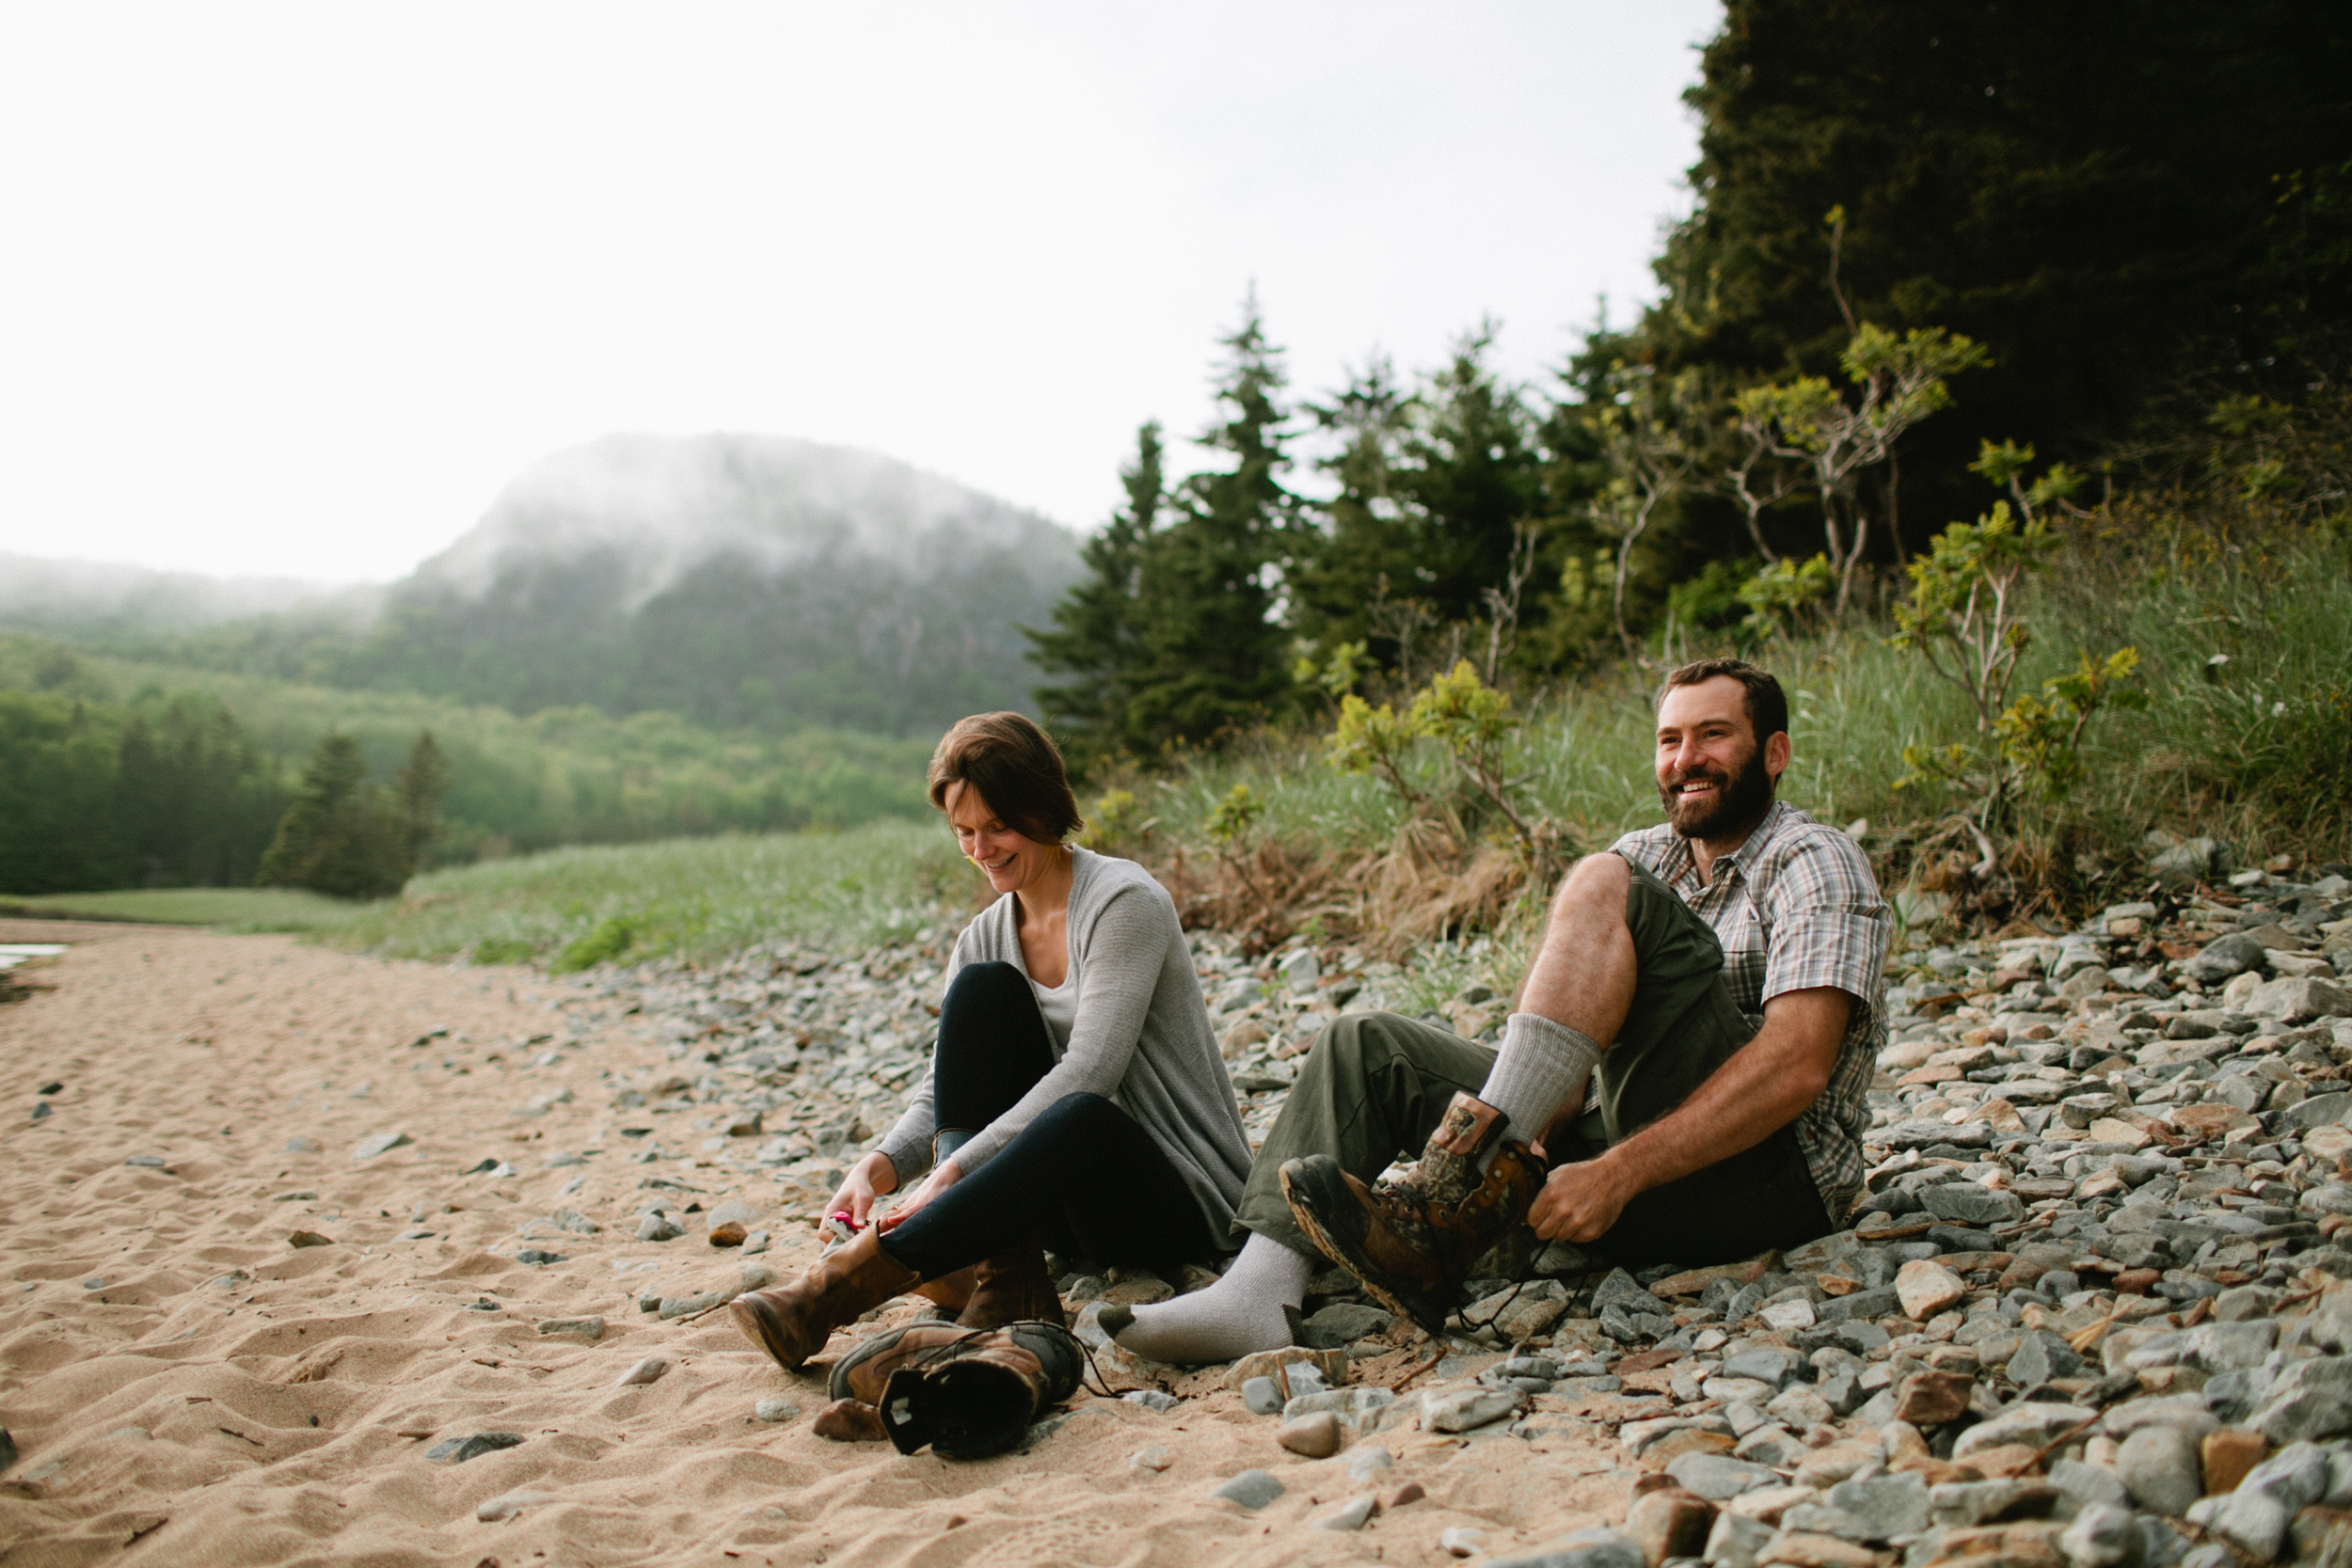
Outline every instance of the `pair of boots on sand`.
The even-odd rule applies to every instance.
[[[961,1307],[955,1323],[914,1323],[866,1339],[832,1367],[828,1405],[814,1425],[820,1435],[852,1441],[888,1438],[903,1453],[930,1445],[949,1457],[977,1457],[1012,1446],[1039,1416],[1076,1388],[1085,1353],[1066,1329],[1059,1300],[1036,1236],[971,1268],[926,1284],[879,1246],[880,1226],[870,1226],[788,1286],[742,1293],[728,1307],[739,1329],[787,1370],[795,1370],[824,1347],[833,1332],[896,1296],[917,1290],[940,1305]]]

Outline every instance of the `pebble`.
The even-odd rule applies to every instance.
[[[289,1234],[288,1242],[291,1246],[298,1249],[336,1244],[332,1238],[322,1233],[306,1229],[295,1229]]]
[[[364,1162],[399,1148],[406,1146],[413,1140],[404,1132],[392,1132],[376,1135],[364,1140],[355,1147],[351,1158],[354,1163]]]
[[[730,1293],[722,1291],[710,1291],[684,1297],[662,1297],[658,1304],[657,1311],[660,1319],[664,1322],[704,1312],[730,1299]]]
[[[1174,1396],[1159,1389],[1144,1389],[1125,1392],[1120,1397],[1122,1401],[1162,1414],[1177,1408],[1182,1402]]]
[[[2121,1445],[2115,1459],[2115,1472],[2134,1501],[2142,1508],[2165,1515],[2179,1517],[2204,1492],[2198,1446],[2189,1433],[2173,1425],[2151,1424],[2130,1433]]]
[[[601,1338],[605,1326],[605,1320],[599,1316],[544,1320],[537,1325],[540,1335],[579,1335],[593,1342]]]
[[[1439,1544],[1446,1552],[1456,1558],[1466,1558],[1477,1555],[1484,1550],[1485,1531],[1468,1527],[1450,1527],[1440,1531]]]
[[[666,1358],[658,1355],[643,1358],[630,1367],[613,1385],[621,1387],[649,1385],[660,1379],[670,1369],[670,1364]]]
[[[1378,1498],[1367,1493],[1352,1498],[1309,1521],[1311,1528],[1335,1531],[1351,1531],[1362,1528],[1379,1508]]]
[[[793,1401],[780,1398],[771,1398],[758,1401],[754,1408],[756,1420],[769,1423],[787,1422],[797,1418],[800,1408]]]
[[[460,1438],[447,1439],[428,1449],[424,1455],[427,1460],[461,1464],[480,1455],[519,1446],[526,1440],[521,1434],[502,1432],[483,1432]]]
[[[1323,1459],[1338,1452],[1344,1440],[1344,1433],[1337,1416],[1327,1410],[1307,1414],[1286,1421],[1277,1432],[1276,1440],[1282,1448],[1310,1459]]]
[[[1154,1472],[1163,1472],[1171,1466],[1173,1460],[1166,1447],[1154,1445],[1139,1449],[1129,1457],[1129,1467]]]
[[[1255,1511],[1265,1506],[1283,1495],[1285,1488],[1279,1481],[1263,1469],[1251,1468],[1210,1488],[1209,1494],[1212,1497],[1233,1502],[1246,1510]]]
[[[555,1497],[549,1495],[517,1491],[484,1501],[476,1508],[475,1516],[480,1522],[494,1523],[516,1517],[529,1509],[556,1501]]]
[[[1347,1478],[1351,1484],[1363,1484],[1374,1477],[1393,1467],[1394,1457],[1387,1449],[1378,1447],[1365,1447],[1350,1456],[1347,1467]]]

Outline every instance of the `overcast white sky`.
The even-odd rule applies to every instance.
[[[1486,312],[1502,319],[1505,368],[1532,380],[1558,362],[1605,291],[1620,319],[1652,289],[1645,264],[1696,145],[1680,96],[1721,8],[1711,0],[1471,0],[1468,3],[675,4],[133,5],[79,0],[0,10],[0,550],[342,580],[393,578],[469,528],[511,476],[547,452],[612,431],[767,430],[882,450],[1086,528],[1108,511],[1136,425],[1155,416],[1182,435],[1204,424],[1212,345],[1253,279],[1299,390],[1327,388],[1376,346],[1419,368]]]

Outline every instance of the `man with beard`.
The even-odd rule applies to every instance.
[[[1380,1300],[1438,1334],[1475,1260],[1525,1219],[1538,1237],[1583,1243],[1629,1267],[1724,1262],[1827,1234],[1861,1193],[1865,1093],[1885,1032],[1882,1003],[1890,919],[1867,859],[1851,838],[1773,798],[1791,755],[1786,698],[1773,675],[1739,660],[1711,658],[1673,671],[1657,697],[1656,780],[1667,819],[1579,863],[1563,881],[1498,1051],[1390,1013],[1349,1014],[1325,1028],[1258,1157],[1236,1218],[1248,1235],[1241,1256],[1216,1287],[1154,1307],[1106,1309],[1103,1325],[1138,1354],[1178,1362],[1220,1359],[1288,1343],[1317,1254],[1345,1266]],[[1421,1151],[1406,1180],[1373,1184],[1393,1159]]]

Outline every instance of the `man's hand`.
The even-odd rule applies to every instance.
[[[1819,988],[1783,993],[1767,1004],[1762,1029],[1718,1068],[1680,1106],[1593,1160],[1553,1170],[1528,1215],[1540,1237],[1583,1242],[1597,1239],[1614,1224],[1630,1199],[1753,1147],[1795,1119],[1824,1092],[1838,1054],[1852,998],[1840,990]]]
[[[1640,1190],[1627,1183],[1623,1173],[1605,1156],[1595,1160],[1565,1164],[1553,1170],[1532,1205],[1528,1218],[1538,1238],[1547,1242],[1563,1239],[1577,1243],[1594,1242],[1614,1225],[1625,1205]]]
[[[877,1149],[862,1157],[852,1167],[818,1219],[819,1226],[834,1213],[847,1212],[856,1227],[863,1227],[871,1218],[873,1209],[880,1196],[895,1191],[899,1181],[895,1167],[886,1156]]]

